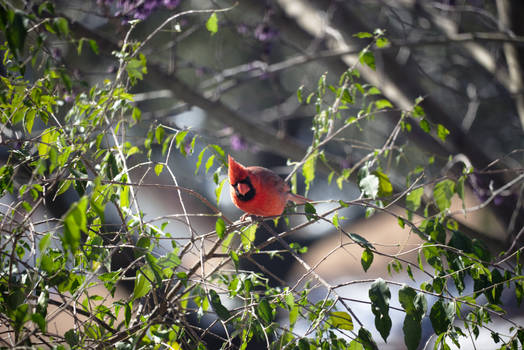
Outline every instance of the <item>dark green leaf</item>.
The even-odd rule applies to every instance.
[[[225,320],[229,319],[231,315],[230,314],[229,310],[226,309],[222,304],[219,295],[213,289],[209,289],[209,296],[211,305],[216,314],[218,315],[220,319]]]
[[[315,208],[311,203],[307,202],[305,204],[304,210],[305,209],[307,219],[310,220],[314,219],[315,218],[317,213]]]
[[[24,47],[25,40],[27,33],[24,23],[24,15],[22,12],[16,11],[9,24],[6,29],[5,34],[7,38],[8,44],[14,55],[16,57],[21,54]]]
[[[432,306],[430,314],[430,320],[435,333],[439,335],[448,331],[452,324],[454,320],[455,314],[455,306],[453,302],[446,302],[442,299],[440,299]]]
[[[45,317],[41,316],[43,315],[39,313],[33,313],[31,316],[31,320],[39,327],[40,331],[45,333],[46,331],[47,323]]]
[[[68,345],[72,348],[76,348],[80,341],[79,336],[75,331],[74,329],[69,329],[64,335],[66,341]]]
[[[362,326],[359,330],[357,340],[363,345],[365,350],[379,350],[378,346],[377,345],[373,339],[370,332]]]
[[[367,247],[374,249],[371,243],[368,241],[363,237],[355,233],[349,233],[348,235],[354,242],[358,244],[362,247],[365,248],[369,248]]]
[[[389,288],[384,280],[379,277],[371,286],[369,290],[369,297],[371,301],[371,307],[372,311],[375,316],[375,325],[377,329],[380,333],[384,340],[386,341],[389,334],[392,326],[392,322],[389,316],[389,302],[391,295]]]
[[[404,341],[408,350],[416,350],[420,343],[422,331],[421,320],[414,316],[406,314],[403,325]]]
[[[273,320],[273,311],[267,299],[262,299],[257,307],[257,314],[259,315],[266,325],[270,324]]]

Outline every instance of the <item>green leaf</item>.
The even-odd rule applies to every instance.
[[[359,38],[372,38],[373,36],[373,34],[368,32],[360,32],[355,34],[352,36]]]
[[[367,247],[374,249],[371,243],[368,241],[363,237],[362,236],[355,233],[349,233],[348,235],[354,242],[358,244],[362,247],[365,248],[369,248]]]
[[[370,174],[361,179],[359,183],[359,186],[361,190],[366,197],[369,197],[375,199],[379,191],[379,179],[376,175]]]
[[[78,247],[80,243],[81,236],[81,232],[87,233],[87,217],[86,215],[87,211],[88,197],[82,197],[78,202],[74,203],[65,215],[63,220],[64,224],[64,230],[62,239],[64,247],[68,248],[73,254]]]
[[[10,11],[10,15],[13,14],[12,18],[9,24],[5,30],[5,35],[7,39],[8,44],[15,57],[22,53],[24,46],[25,40],[27,33],[24,23],[24,14],[20,11],[14,12]]]
[[[273,320],[273,311],[267,299],[262,299],[257,307],[257,314],[259,315],[266,325],[270,324]]]
[[[222,218],[218,218],[216,222],[215,227],[217,235],[222,240],[226,231],[226,225],[223,219]]]
[[[432,306],[430,314],[430,320],[435,333],[439,335],[448,331],[448,330],[452,325],[455,315],[455,304],[452,302],[446,302],[442,299],[440,299]]]
[[[154,170],[155,174],[158,176],[162,173],[164,164],[159,163],[155,165]]]
[[[393,192],[393,187],[387,175],[382,172],[378,170],[373,172],[374,175],[378,177],[379,181],[379,186],[378,195],[382,197],[386,197],[391,195]]]
[[[311,182],[314,180],[315,176],[315,169],[317,154],[316,150],[312,155],[309,156],[309,157],[304,164],[302,168],[302,173],[305,179],[306,191],[305,189],[306,194],[308,193],[310,186]]]
[[[51,243],[52,233],[50,233],[52,232],[48,233],[41,238],[38,245],[39,247],[40,252],[43,253],[46,251],[50,244]]]
[[[441,212],[445,211],[450,207],[451,203],[451,199],[455,191],[455,182],[449,179],[446,179],[439,182],[434,186],[433,193],[434,198],[437,206]]]
[[[44,131],[41,135],[41,141],[38,145],[37,149],[40,157],[47,157],[52,147],[55,147],[54,144],[57,140],[60,133],[56,130],[52,128],[49,128]]]
[[[253,242],[254,242],[255,238],[256,231],[258,227],[258,224],[252,224],[247,227],[243,228],[241,231],[241,241],[246,251],[250,249]]]
[[[211,34],[212,35],[216,34],[218,30],[218,18],[216,13],[214,12],[213,12],[206,22],[206,28]]]
[[[196,165],[195,174],[194,172],[195,176],[197,174],[202,162],[203,156],[207,148],[203,148],[200,152],[198,156]]]
[[[330,318],[329,316],[328,323],[333,327],[339,329],[349,330],[353,330],[354,329],[354,325],[352,319],[352,318],[347,312],[339,311],[335,311],[330,313]]]
[[[372,311],[375,316],[375,325],[384,340],[387,341],[387,337],[388,337],[392,326],[392,322],[389,316],[389,302],[391,295],[389,288],[384,280],[379,277],[371,286],[369,290],[369,297],[371,301],[371,307]]]
[[[135,280],[134,288],[133,293],[133,299],[135,300],[140,298],[143,297],[148,294],[152,287],[152,286],[150,282],[146,276],[140,272],[137,272],[137,276]]]
[[[135,122],[139,122],[141,119],[141,110],[139,108],[135,107],[133,107],[132,112],[132,118]]]
[[[361,64],[369,66],[372,70],[376,70],[375,59],[373,52],[367,50],[360,53],[359,59],[361,63]]]
[[[307,219],[310,220],[314,219],[316,216],[317,215],[315,207],[311,204],[312,203],[307,202],[305,204],[304,210],[305,209]]]
[[[406,313],[406,315],[403,326],[405,344],[409,350],[417,349],[420,342],[422,330],[422,321],[427,309],[427,303],[423,293],[418,293],[412,288],[406,285],[404,285],[399,291],[399,301]]]
[[[378,346],[377,345],[373,339],[370,332],[362,326],[359,330],[357,340],[363,345],[365,350],[379,350]]]
[[[447,128],[440,124],[438,124],[437,127],[437,136],[443,141],[445,141],[447,136],[448,136],[450,132],[449,131]]]
[[[347,350],[364,350],[364,346],[357,340],[356,339],[351,341],[346,349]]]
[[[58,17],[54,19],[54,23],[58,31],[58,34],[64,37],[68,36],[69,34],[69,28],[68,23],[66,19],[62,17]]]
[[[425,119],[421,119],[419,125],[424,132],[429,133],[431,131],[431,127],[428,121],[424,118]]]
[[[411,220],[412,214],[412,213],[417,211],[419,208],[421,204],[422,195],[424,194],[424,189],[423,187],[419,187],[409,192],[406,197],[406,207],[408,211],[408,219]]]
[[[297,98],[299,103],[303,103],[302,93],[304,88],[304,86],[302,85],[298,88],[297,93]]]
[[[134,58],[130,59],[125,67],[127,73],[132,83],[136,82],[136,80],[142,80],[145,73],[146,75],[147,73],[146,58],[143,54],[139,54],[139,58]]]
[[[158,144],[162,144],[163,139],[165,135],[165,130],[162,125],[160,125],[156,128],[155,133],[155,137]]]
[[[214,153],[213,155],[210,156],[206,162],[205,167],[206,174],[213,165],[215,157]]]
[[[379,37],[376,42],[376,44],[378,48],[382,48],[388,46],[389,44],[389,40],[387,38],[383,37]]]
[[[130,187],[126,185],[125,186],[121,186],[120,195],[120,207],[124,208],[128,208],[130,204],[129,197]]]
[[[375,105],[377,109],[393,108],[393,106],[390,101],[385,99],[383,99],[375,101]]]
[[[374,256],[372,252],[369,248],[366,248],[363,252],[361,258],[361,263],[363,268],[366,273],[373,261]]]
[[[335,212],[334,216],[333,214],[332,222],[334,226],[338,229],[340,226],[339,220],[339,216],[338,212]]]
[[[216,314],[218,315],[220,319],[225,320],[229,319],[231,315],[230,314],[229,310],[222,305],[219,295],[213,289],[209,289],[209,296],[211,305]]]
[[[404,341],[408,350],[416,350],[420,343],[422,331],[421,320],[417,319],[416,317],[412,315],[406,314],[403,325]]]
[[[218,186],[217,186],[215,190],[216,202],[217,206],[218,206],[222,191],[223,187],[227,180],[227,178],[223,178],[225,179],[222,179]]]
[[[185,149],[183,146],[182,148],[184,140],[187,135],[189,131],[190,130],[183,130],[177,132],[175,138],[175,143],[176,147],[180,149],[182,151],[183,149],[185,153]]]
[[[290,327],[293,327],[295,324],[298,318],[299,313],[299,309],[298,305],[293,306],[289,312],[289,317]]]
[[[74,329],[69,329],[64,335],[64,337],[68,345],[72,348],[77,348],[78,343],[79,345],[80,339],[79,334],[76,333]]]
[[[24,121],[26,129],[29,134],[32,132],[33,124],[34,126],[34,121],[37,111],[36,109],[31,109],[26,113],[24,117]]]
[[[33,313],[31,316],[31,320],[39,327],[40,331],[45,333],[47,324],[46,319],[39,313]]]

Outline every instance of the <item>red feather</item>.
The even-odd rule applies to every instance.
[[[228,156],[229,169],[228,174],[232,201],[238,208],[249,214],[266,217],[271,216],[277,216],[282,214],[287,202],[290,200],[298,204],[303,204],[311,201],[302,196],[291,193],[288,184],[279,176],[269,169],[257,166],[245,167],[236,161],[230,156]]]

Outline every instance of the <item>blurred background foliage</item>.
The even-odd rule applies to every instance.
[[[2,41],[2,165],[2,178],[4,231],[9,232],[3,242],[4,276],[13,277],[13,252],[21,241],[34,260],[23,262],[61,276],[42,291],[37,283],[21,297],[7,282],[3,302],[20,298],[17,308],[4,310],[14,338],[3,337],[6,346],[27,343],[30,336],[20,337],[28,314],[42,331],[48,313],[24,310],[27,295],[43,295],[42,309],[48,302],[68,311],[48,290],[74,294],[88,285],[78,277],[58,274],[79,262],[79,247],[104,245],[109,251],[85,253],[94,277],[100,263],[109,275],[97,276],[112,288],[117,280],[126,303],[122,302],[125,328],[139,329],[130,316],[139,313],[132,302],[148,295],[148,301],[140,307],[157,312],[165,295],[151,291],[154,279],[178,281],[174,289],[163,288],[170,297],[188,280],[174,270],[192,275],[213,256],[227,261],[209,265],[260,273],[263,278],[252,283],[272,296],[287,295],[290,285],[311,292],[305,309],[323,321],[321,310],[331,310],[325,294],[335,289],[357,315],[382,348],[419,347],[405,340],[400,329],[404,313],[392,315],[394,328],[386,345],[389,329],[376,321],[389,312],[389,291],[378,278],[419,262],[423,241],[446,243],[458,249],[458,231],[466,234],[470,242],[485,241],[492,257],[507,251],[494,266],[487,264],[486,280],[473,276],[466,281],[468,293],[520,277],[518,254],[522,248],[524,220],[523,195],[524,98],[522,65],[524,54],[524,4],[515,0],[436,1],[278,0],[257,1],[103,0],[95,1],[7,1],[1,6]],[[216,254],[210,232],[230,238],[231,222],[240,215],[229,199],[224,167],[227,152],[246,165],[263,165],[288,178],[294,189],[319,202],[278,222],[277,233],[306,221],[303,213],[329,219],[305,225],[284,242],[276,242],[269,227],[246,228],[239,246],[251,250],[252,244],[274,253],[248,254],[240,260],[227,251]],[[196,311],[183,316],[202,327],[175,340],[153,328],[144,330],[149,342],[106,329],[111,335],[87,334],[89,339],[153,344],[155,336],[194,348],[209,324],[218,336],[204,339],[209,348],[240,346],[256,334],[249,346],[263,348],[279,334],[281,343],[306,348],[321,344],[259,329],[237,336],[243,341],[231,345],[216,319],[227,320],[234,301],[225,308],[199,272],[202,283],[190,297]],[[465,348],[472,345],[449,327],[455,316],[438,296],[438,277],[431,288],[419,287],[431,295],[430,312],[420,299],[409,315],[421,326],[421,345],[435,343],[443,348],[442,333]],[[515,283],[508,294],[488,290],[487,300],[491,305],[505,304],[512,324],[522,324],[522,284]],[[356,314],[338,313],[328,317],[329,323],[367,348],[375,346],[364,331],[351,333]],[[400,286],[410,280],[411,270],[392,287],[397,310],[407,310],[406,301],[415,302],[413,291]],[[276,309],[261,298],[254,314],[266,326],[276,319]],[[73,324],[55,333],[71,346],[80,346],[77,315]],[[36,234],[19,240],[14,226],[29,221],[36,225]],[[301,335],[314,329],[316,318],[307,314],[295,329]],[[523,332],[502,322],[510,349]],[[149,266],[169,266],[165,276],[142,271],[142,262]],[[430,258],[442,253],[426,250],[422,254],[437,276],[440,265]],[[240,284],[247,295],[253,286],[232,277],[224,285]],[[510,264],[511,278],[498,276],[502,262]],[[216,317],[201,319],[210,302]],[[283,308],[291,313],[296,301],[285,300]],[[26,109],[15,109],[15,90]],[[346,281],[366,279],[360,290]],[[486,335],[497,341],[498,327]],[[216,221],[223,214],[226,233]],[[39,244],[43,259],[29,243]],[[153,252],[151,256],[137,252],[137,247]],[[351,232],[351,247],[342,232]],[[94,236],[87,227],[101,226]],[[480,257],[488,259],[487,249],[481,248]],[[427,277],[420,268],[414,279]],[[440,229],[455,241],[440,237]],[[311,276],[314,288],[304,284]],[[20,206],[27,212],[13,215]],[[331,346],[346,346],[333,339]],[[450,264],[453,272],[464,268]],[[406,262],[395,259],[406,254]],[[392,212],[380,213],[384,206]]]

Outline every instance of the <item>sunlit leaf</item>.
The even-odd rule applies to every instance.
[[[211,34],[212,35],[216,34],[218,30],[218,18],[216,13],[214,12],[213,12],[206,22],[206,28]]]
[[[373,261],[374,255],[373,257],[373,252],[368,248],[366,248],[363,252],[361,258],[361,264],[365,272],[367,272]]]
[[[218,218],[216,222],[215,227],[217,235],[222,240],[226,231],[226,225],[223,219],[222,218]]]
[[[335,328],[349,330],[353,330],[354,327],[352,318],[347,312],[339,311],[334,311],[330,313],[330,316],[328,320],[329,324],[333,326]]]
[[[446,179],[439,182],[434,186],[433,193],[434,198],[437,206],[441,212],[446,211],[451,205],[451,199],[455,191],[455,182],[449,179]]]

